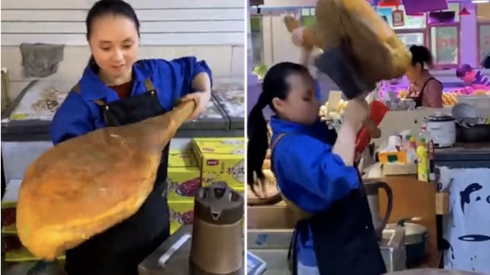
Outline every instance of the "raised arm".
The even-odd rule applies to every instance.
[[[183,57],[169,61],[161,59],[156,60],[157,75],[163,79],[173,79],[179,92],[177,95],[179,98],[191,93],[199,91],[200,92],[210,92],[212,84],[212,74],[211,70],[205,61],[199,61],[194,57]],[[170,70],[171,76],[167,75]]]

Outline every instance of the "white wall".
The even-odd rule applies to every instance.
[[[228,77],[233,76],[244,77],[244,59],[245,5],[243,0],[159,0],[127,0],[135,9],[141,22],[141,35],[140,58],[156,57],[170,58],[186,55],[194,55],[209,62],[216,76]],[[85,16],[95,0],[78,1],[74,0],[3,0],[1,9],[2,35],[2,66],[8,69],[11,82],[11,97],[15,96],[31,80],[23,76],[20,51],[18,47],[21,43],[37,43],[66,44],[64,58],[56,74],[49,77],[51,79],[78,79],[89,58],[90,52],[85,39]]]

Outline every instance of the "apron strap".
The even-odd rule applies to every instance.
[[[94,102],[94,103],[102,107],[103,107],[107,104],[106,103],[104,100],[100,99],[97,99],[92,101]]]
[[[287,262],[288,260],[289,274],[292,275],[297,275],[297,249],[296,249],[298,234],[298,230],[295,228],[291,239],[288,251]]]
[[[155,91],[155,87],[154,87],[153,83],[150,78],[148,78],[144,80],[144,86],[147,92],[153,92]],[[97,99],[93,101],[93,102],[102,107],[106,106],[106,102],[104,100],[100,99]],[[78,86],[78,85],[79,84],[75,85]]]
[[[297,275],[297,255],[296,246],[297,242],[296,242],[298,231],[295,229],[293,232],[288,251],[287,260],[288,264],[289,272],[290,275]],[[290,133],[282,133],[273,140],[270,146],[271,152],[271,158],[272,160],[273,156],[274,150],[279,141],[284,137]],[[272,162],[273,163],[271,159],[271,165],[272,167]],[[273,171],[273,166],[272,169]],[[284,201],[284,196],[283,199]]]
[[[106,105],[105,101],[104,101],[101,99],[96,99],[98,100],[94,100],[93,102],[102,107],[104,107]],[[72,91],[76,93],[80,93],[80,85],[78,82],[72,89]]]
[[[80,93],[80,85],[78,82],[74,87],[73,85],[72,91],[76,93]]]
[[[147,92],[154,92],[155,90],[155,89],[154,85],[150,78],[148,78],[144,80],[144,85]]]
[[[279,141],[281,139],[285,136],[289,134],[290,133],[283,133],[281,134],[277,137],[276,138],[271,144],[270,146],[271,152],[271,157],[272,159],[272,154],[275,147]]]

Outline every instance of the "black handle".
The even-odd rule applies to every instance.
[[[387,195],[388,202],[387,203],[387,208],[384,216],[381,222],[381,228],[385,228],[388,222],[391,215],[392,210],[393,206],[393,194],[392,190],[386,182],[376,182],[376,186],[381,189],[384,189]]]

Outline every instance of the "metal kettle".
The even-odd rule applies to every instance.
[[[237,275],[244,272],[242,271],[244,250],[243,243],[243,234],[244,198],[225,183],[219,182],[206,187],[201,187],[195,196],[194,218],[190,259],[191,275],[215,275]]]
[[[367,197],[372,218],[373,223],[378,240],[381,239],[383,230],[384,230],[390,218],[393,206],[393,195],[392,190],[389,185],[385,182],[377,181],[368,181],[364,183],[364,187]],[[381,219],[379,212],[379,189],[382,189],[386,192],[388,201],[387,202],[387,208],[384,216]]]

